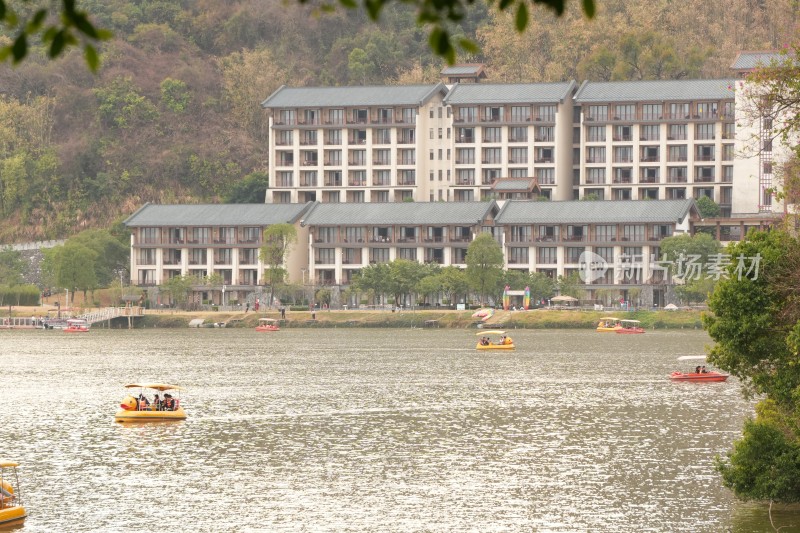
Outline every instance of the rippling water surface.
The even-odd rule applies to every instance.
[[[677,356],[703,353],[709,337],[698,331],[649,332],[635,337],[588,331],[515,331],[516,353],[476,352],[474,330],[289,329],[273,334],[240,329],[152,330],[95,330],[83,336],[53,331],[0,331],[0,455],[19,460],[28,517],[23,531],[665,531],[768,531],[770,526],[763,506],[739,504],[721,484],[712,457],[728,450],[753,407],[741,399],[737,381],[707,384],[671,383],[666,376],[678,367]],[[112,422],[125,383],[148,380],[175,382],[188,388],[182,399],[189,417],[185,422],[125,426]],[[783,524],[800,522],[800,515],[788,513]]]

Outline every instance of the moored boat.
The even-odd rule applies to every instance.
[[[622,328],[620,324],[621,320],[615,317],[601,317],[596,330],[596,331],[601,332],[615,332]]]
[[[262,332],[275,331],[281,330],[276,319],[268,318],[260,318],[258,324],[255,328],[256,331]]]
[[[472,315],[473,318],[478,318],[484,322],[493,316],[495,312],[494,308],[481,308],[474,312]]]
[[[645,333],[645,329],[641,327],[640,321],[636,320],[621,319],[620,322],[620,328],[615,330],[616,333],[621,334],[641,334]]]
[[[505,331],[497,330],[489,330],[476,333],[476,336],[481,336],[481,337],[476,346],[476,350],[515,350],[515,345],[513,339],[505,335]],[[492,336],[499,336],[496,340],[492,340]]]
[[[84,333],[89,331],[89,324],[86,320],[82,319],[68,319],[66,327],[62,329],[66,333]]]
[[[121,410],[117,411],[114,419],[118,422],[141,422],[182,420],[186,419],[186,414],[179,398],[175,398],[168,391],[182,391],[181,386],[159,383],[146,383],[144,384],[127,384],[124,388],[141,388],[138,398],[131,395],[126,396],[120,405]],[[144,394],[145,389],[151,389],[156,391],[152,401]],[[160,392],[163,397],[159,396]]]
[[[723,382],[727,380],[730,375],[711,370],[706,370],[705,365],[699,365],[695,367],[694,372],[687,372],[675,371],[670,374],[670,380],[675,381],[704,382]],[[701,355],[699,356],[682,356],[677,359],[680,361],[687,361],[691,360],[698,361],[705,361],[707,356]]]
[[[0,460],[0,527],[16,525],[24,521],[27,515],[25,507],[23,506],[20,489],[17,471],[18,463],[6,460]]]

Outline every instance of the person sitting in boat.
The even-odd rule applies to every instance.
[[[698,365],[695,369],[695,373],[697,374],[701,373],[701,366]]]
[[[158,411],[162,411],[163,409],[163,401],[160,399],[159,394],[156,393],[154,396],[153,405],[155,410]]]
[[[503,343],[504,345],[508,345],[513,344],[513,340],[509,337],[508,336],[504,336],[503,339]]]
[[[142,394],[140,394],[138,400],[138,410],[148,410],[150,405],[150,403],[148,399]]]
[[[701,368],[700,373],[708,373],[708,372],[705,365],[704,364]]]
[[[175,401],[170,394],[166,393],[164,395],[163,406],[163,410],[168,411],[174,411],[175,409]]]

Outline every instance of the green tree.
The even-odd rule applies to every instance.
[[[77,244],[93,250],[96,255],[94,266],[95,279],[99,287],[108,287],[121,273],[127,277],[130,261],[130,252],[129,243],[112,236],[108,230],[103,229],[85,230],[69,239],[66,244]]]
[[[728,277],[719,281],[709,300],[710,313],[703,315],[704,326],[715,343],[709,353],[709,362],[739,378],[746,396],[762,398],[757,405],[755,419],[746,423],[742,437],[718,464],[725,485],[733,490],[738,498],[791,503],[800,501],[800,391],[800,367],[797,363],[800,334],[800,304],[795,296],[800,280],[800,241],[778,229],[768,232],[751,231],[743,241],[730,245],[727,251],[734,260],[728,270]]]
[[[174,112],[179,114],[184,113],[187,109],[191,99],[186,83],[180,80],[176,80],[171,78],[167,78],[162,81],[160,86],[162,103],[169,109]]]
[[[720,216],[721,209],[719,205],[707,196],[704,195],[695,201],[700,214],[702,218],[714,218]]]
[[[65,243],[65,245],[55,247],[44,252],[46,257],[51,258],[45,263],[52,271],[52,279],[56,285],[74,292],[78,290],[82,290],[86,301],[87,292],[98,287],[95,271],[95,262],[97,258],[97,252],[81,244],[75,243]]]
[[[386,293],[389,283],[390,269],[388,263],[380,263],[378,264],[372,264],[362,269],[354,280],[354,284],[357,289],[362,292],[368,292],[382,298]]]
[[[692,262],[701,266],[707,264],[710,258],[720,252],[721,248],[721,244],[708,234],[700,233],[693,236],[687,234],[683,234],[665,238],[661,242],[659,246],[662,259],[672,262],[674,266],[681,257],[686,261],[692,260]]]
[[[160,287],[160,291],[169,295],[173,303],[179,307],[185,309],[194,286],[198,281],[196,277],[192,276],[174,276],[165,281]]]
[[[388,292],[394,296],[395,304],[400,306],[405,301],[405,297],[413,293],[419,282],[426,276],[427,272],[426,266],[415,261],[399,259],[389,263],[388,287],[387,288]]]
[[[249,174],[240,180],[234,182],[223,198],[224,203],[242,204],[249,203],[264,203],[269,180],[267,174],[259,172],[254,172]]]
[[[447,296],[450,305],[454,308],[459,302],[459,295],[467,295],[469,288],[467,277],[465,270],[455,266],[451,265],[442,269],[438,275],[440,277],[442,290]]]
[[[98,111],[102,123],[109,127],[124,129],[131,129],[152,121],[158,116],[158,111],[149,99],[139,93],[139,89],[135,86],[130,78],[116,77],[109,84],[93,89],[98,102]]]
[[[582,299],[585,293],[584,284],[577,272],[573,272],[566,276],[559,276],[556,282],[560,295],[570,296],[578,299]]]
[[[20,252],[13,250],[9,247],[0,250],[0,285],[11,286],[21,285],[24,281],[23,274],[26,268],[26,264]]]
[[[503,252],[499,244],[490,233],[483,232],[479,234],[468,246],[466,257],[466,274],[469,285],[479,294],[481,305],[485,300],[486,296],[496,291],[501,280],[504,262]]]
[[[552,278],[541,272],[534,272],[529,275],[528,287],[530,288],[531,300],[533,302],[551,298],[555,293],[556,283]]]
[[[292,224],[284,223],[270,225],[264,231],[264,243],[259,251],[260,260],[267,267],[264,274],[271,291],[269,301],[271,306],[274,299],[275,291],[278,286],[282,285],[286,282],[287,272],[285,268],[285,263],[288,254],[298,239],[296,228]]]

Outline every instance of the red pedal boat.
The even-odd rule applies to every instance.
[[[261,332],[275,331],[279,331],[278,321],[274,319],[270,318],[261,318],[258,325],[256,326],[255,330]]]
[[[670,380],[675,381],[704,382],[723,382],[727,380],[730,375],[714,371],[709,371],[705,369],[705,365],[700,365],[695,367],[695,372],[686,372],[674,371],[670,376]],[[705,361],[707,356],[682,356],[677,359],[681,361],[693,360],[698,361]]]

